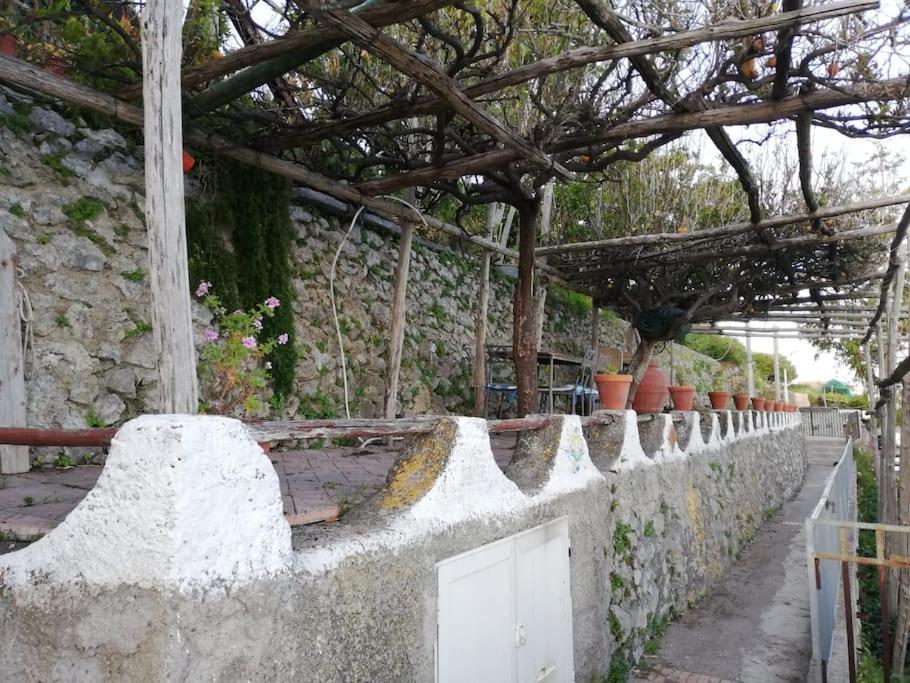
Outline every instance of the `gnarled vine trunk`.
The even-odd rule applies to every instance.
[[[628,365],[627,373],[633,375],[633,380],[630,387],[629,396],[627,403],[627,409],[631,409],[636,394],[653,355],[655,342],[642,338],[639,343],[633,356]]]
[[[518,207],[519,221],[519,247],[518,278],[513,307],[513,356],[516,372],[517,398],[517,415],[522,417],[537,410],[538,397],[537,376],[537,358],[538,352],[537,327],[535,318],[534,285],[535,251],[539,201],[535,201]]]

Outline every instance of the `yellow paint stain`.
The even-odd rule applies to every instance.
[[[442,422],[432,433],[418,441],[396,464],[392,471],[384,494],[378,502],[378,508],[385,510],[395,510],[414,503],[430,489],[439,476],[448,458],[454,441],[456,428],[454,422],[446,420]]]

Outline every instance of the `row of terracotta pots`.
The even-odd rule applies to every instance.
[[[695,386],[670,386],[669,378],[656,361],[652,360],[644,374],[631,407],[638,413],[655,413],[662,412],[667,402],[667,398],[672,398],[674,410],[689,411],[693,410],[696,390]],[[596,374],[593,379],[597,385],[602,410],[620,410],[625,409],[632,380],[632,375],[608,374]],[[793,404],[769,400],[759,397],[751,397],[752,408],[757,411],[795,412],[798,408]],[[707,392],[713,409],[726,410],[731,393],[722,391]],[[740,411],[749,409],[750,397],[746,394],[736,394],[732,396],[736,410]]]
[[[20,42],[17,36],[8,32],[0,33],[0,55],[17,58]],[[65,75],[68,67],[68,63],[66,59],[56,56],[50,56],[43,62],[43,68],[50,73],[61,76]]]

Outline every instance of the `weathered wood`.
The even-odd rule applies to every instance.
[[[654,342],[641,338],[626,371],[627,374],[631,374],[633,378],[630,388],[626,408],[631,409],[636,395],[644,375],[653,356]]]
[[[398,393],[406,317],[406,299],[414,229],[414,222],[402,220],[398,257],[395,273],[394,287],[391,310],[388,367],[388,381],[385,395],[384,414],[387,419],[395,418],[397,414]],[[415,192],[409,190],[405,200],[412,205],[415,200]]]
[[[541,239],[545,240],[550,236],[554,197],[554,189],[555,181],[551,180],[544,186],[540,212],[540,217],[538,233]],[[536,307],[535,316],[537,332],[537,347],[541,348],[546,311],[547,289],[547,280],[544,276],[536,280]],[[546,265],[546,258],[542,257],[538,262]]]
[[[885,310],[892,281],[904,261],[900,254],[900,248],[910,225],[910,204],[908,204],[899,223],[889,249],[889,263],[881,284],[881,292],[878,305],[870,323],[869,328],[862,341],[864,343],[870,339],[874,328],[881,318]]]
[[[749,36],[754,34],[873,9],[878,6],[877,0],[848,0],[808,8],[795,12],[786,12],[756,19],[724,21],[715,25],[653,38],[619,44],[578,48],[516,68],[506,73],[493,76],[463,90],[467,96],[475,98],[549,75],[600,62],[687,48],[705,42],[726,40]],[[308,144],[352,130],[378,125],[410,116],[441,113],[447,106],[436,97],[426,96],[406,105],[385,107],[376,111],[321,125],[273,141],[274,145],[267,148],[275,150]]]
[[[196,413],[198,409],[198,394],[186,246],[182,160],[182,120],[180,87],[182,0],[148,0],[142,15],[145,187],[145,213],[147,229],[153,335],[158,353],[158,409],[164,413]]]
[[[478,418],[486,415],[486,351],[487,321],[489,301],[490,274],[492,255],[488,252],[484,252],[481,261],[477,307],[475,316],[474,359],[473,385],[474,395],[474,413]],[[486,210],[486,233],[488,238],[492,238],[502,218],[503,206],[498,203],[489,204]]]
[[[703,128],[766,123],[794,116],[804,111],[815,111],[871,101],[890,101],[905,98],[910,90],[910,83],[905,76],[876,83],[862,83],[840,90],[822,90],[771,101],[723,106],[701,111],[667,114],[608,126],[587,134],[565,137],[543,148],[544,153],[572,156],[607,142],[628,140],[668,133],[676,133]],[[357,187],[365,194],[373,196],[396,191],[411,186],[427,186],[438,180],[452,179],[505,167],[522,158],[516,151],[503,149],[473,155],[442,164],[430,166],[378,180],[360,183]]]
[[[297,164],[248,148],[237,146],[229,140],[192,126],[184,128],[184,140],[194,146],[289,179],[356,206],[362,205],[378,213],[404,220],[418,221],[421,217],[409,209],[390,201],[367,197],[350,186],[337,182]],[[0,81],[51,96],[78,107],[101,113],[128,124],[141,127],[143,123],[143,112],[141,108],[60,76],[52,74],[21,60],[0,55]],[[467,234],[460,228],[425,214],[424,219],[428,226],[509,258],[517,258],[517,252],[481,237]],[[565,283],[564,279],[553,267],[546,267],[554,281]]]
[[[24,361],[18,300],[16,246],[0,227],[0,427],[25,427],[27,423],[24,371]],[[30,468],[28,447],[0,445],[0,474],[13,474],[27,472]]]
[[[337,11],[331,11],[318,14],[331,24],[352,38],[357,44],[423,85],[445,102],[451,109],[472,123],[495,140],[541,168],[550,169],[567,179],[573,175],[543,152],[514,132],[492,115],[481,105],[464,93],[460,84],[436,66],[420,58],[410,50],[352,13]]]
[[[782,400],[780,374],[780,360],[779,351],[778,336],[775,332],[773,336],[773,366],[774,390],[775,400],[779,401]]]

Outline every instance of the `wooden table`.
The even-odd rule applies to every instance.
[[[539,367],[548,367],[548,377],[546,386],[548,397],[548,412],[553,413],[553,388],[555,366],[581,367],[584,361],[582,357],[575,356],[551,350],[542,349],[538,351],[537,359],[539,380]],[[512,347],[500,345],[487,345],[486,349],[487,361],[487,383],[493,383],[493,375],[492,368],[497,362],[512,361]]]

